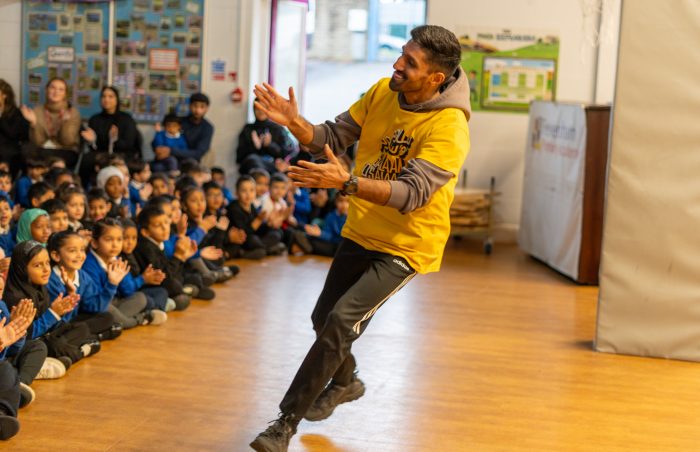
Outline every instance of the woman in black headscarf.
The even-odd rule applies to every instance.
[[[97,151],[110,151],[110,141],[113,141],[112,151],[123,155],[127,160],[136,157],[141,157],[141,137],[134,120],[131,115],[120,110],[120,101],[117,89],[111,86],[105,86],[101,92],[101,101],[102,111],[89,119],[87,131],[82,134],[88,141],[95,143]]]
[[[20,111],[16,103],[14,91],[11,86],[4,80],[0,78],[0,159],[8,162],[12,171],[13,179],[21,168],[21,150],[22,144],[28,142],[29,132],[29,124]]]

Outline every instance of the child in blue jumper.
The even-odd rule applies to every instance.
[[[181,125],[180,120],[175,114],[167,114],[163,120],[163,129],[157,132],[152,142],[152,147],[156,156],[154,161],[150,165],[152,171],[155,173],[161,172],[170,174],[178,172],[178,163],[176,158],[170,154],[173,149],[187,149],[188,146],[184,136],[181,132]]]

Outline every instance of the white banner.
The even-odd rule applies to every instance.
[[[529,134],[526,149],[522,210],[519,234],[519,245],[526,252],[574,279],[578,278],[581,238],[586,132],[585,110],[582,105],[564,104],[545,102],[533,102],[530,108]]]

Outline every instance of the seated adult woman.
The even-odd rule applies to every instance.
[[[80,141],[80,130],[81,120],[79,111],[71,105],[67,98],[68,92],[68,86],[66,81],[60,78],[52,78],[46,86],[46,104],[31,109],[23,105],[20,110],[24,117],[30,124],[29,138],[38,156],[45,158],[55,156],[62,158],[65,162],[67,167],[73,167],[77,161]]]
[[[94,144],[94,148],[99,152],[106,151],[122,154],[126,160],[141,156],[142,138],[131,115],[125,112],[120,111],[120,101],[118,91],[113,86],[105,86],[101,92],[101,101],[102,111],[89,119],[88,129],[81,134],[88,142]]]
[[[28,140],[29,125],[22,115],[15,101],[15,95],[11,86],[4,80],[0,78],[0,160],[5,161],[9,163],[14,178],[21,167],[21,145]]]

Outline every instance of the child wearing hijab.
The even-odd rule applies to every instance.
[[[61,294],[52,301],[47,290],[51,272],[49,255],[44,245],[34,240],[19,242],[15,249],[8,274],[5,300],[10,310],[26,299],[32,300],[36,309],[36,315],[27,332],[29,339],[41,339],[45,342],[50,356],[59,359],[67,367],[81,359],[100,350],[99,342],[91,336],[87,326],[83,324],[71,325],[61,319],[77,307],[80,297],[74,290],[66,294]]]
[[[115,218],[118,217],[129,217],[131,213],[131,204],[129,198],[125,196],[125,178],[123,172],[115,166],[108,166],[101,169],[97,175],[97,187],[103,189],[109,198],[111,205],[111,209],[107,216]]]
[[[30,240],[34,240],[45,246],[51,233],[51,229],[49,215],[45,210],[35,208],[24,211],[20,217],[18,224],[16,242],[19,243]]]

